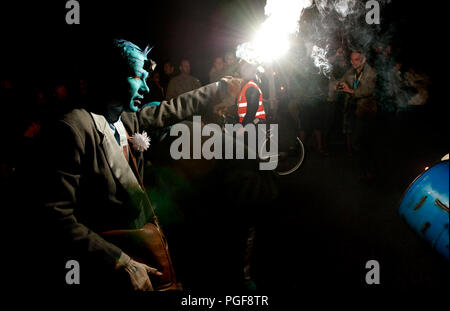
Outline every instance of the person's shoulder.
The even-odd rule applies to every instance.
[[[170,78],[169,83],[169,84],[178,83],[176,82],[180,81],[181,77],[180,73],[179,75],[174,76]]]
[[[355,70],[354,69],[351,65],[348,69],[347,68],[344,74],[344,76],[353,75]]]
[[[58,118],[51,121],[46,125],[45,130],[45,134],[43,134],[44,140],[47,141],[54,140],[52,141],[59,140],[62,144],[65,140],[72,141],[70,137],[78,137],[83,143],[86,139],[87,133],[92,132],[93,127],[93,122],[89,112],[84,109],[80,108],[75,109],[71,110]]]
[[[81,137],[85,137],[88,133],[92,133],[95,127],[93,119],[90,113],[86,109],[82,108],[77,108],[70,111],[65,114],[58,120],[59,126],[69,127],[72,131],[76,133]]]
[[[70,125],[76,126],[81,125],[85,123],[89,120],[91,119],[89,112],[86,109],[82,108],[75,108],[66,113],[61,117],[60,121],[67,123]]]
[[[134,132],[136,130],[138,122],[137,114],[134,112],[122,112],[121,116],[121,120],[127,129]]]
[[[191,75],[188,76],[189,81],[195,84],[201,84],[200,80],[197,78]]]
[[[198,80],[197,78],[191,75],[186,75],[186,79],[193,80],[191,81]]]
[[[367,73],[371,74],[375,74],[377,73],[376,69],[368,64],[365,65],[366,68],[364,69]]]

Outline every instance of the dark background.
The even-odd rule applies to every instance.
[[[155,47],[150,56],[159,63],[168,58],[177,63],[183,56],[191,60],[192,74],[200,78],[203,83],[207,82],[208,73],[215,55],[223,55],[224,51],[235,48],[237,44],[247,41],[253,30],[264,18],[264,0],[209,0],[177,1],[173,0],[157,1],[93,1],[79,0],[81,25],[67,25],[65,21],[66,12],[65,1],[54,2],[26,1],[2,3],[1,8],[2,55],[0,64],[2,73],[6,72],[15,76],[36,79],[40,76],[49,76],[53,75],[72,76],[81,72],[85,66],[90,66],[101,60],[101,52],[94,50],[101,40],[112,38],[125,38],[143,47],[149,44]],[[381,13],[381,38],[385,33],[395,50],[400,52],[404,58],[414,61],[414,65],[426,69],[429,75],[434,76],[440,72],[442,58],[438,56],[443,49],[442,20],[439,14],[443,14],[439,7],[424,4],[423,2],[393,0],[389,5],[383,5]]]
[[[101,41],[114,38],[124,38],[144,47],[148,44],[155,47],[150,57],[158,62],[169,59],[177,63],[183,56],[191,60],[192,73],[204,81],[212,64],[212,59],[216,54],[223,55],[224,51],[235,47],[239,41],[245,40],[245,28],[261,19],[263,14],[264,1],[146,1],[86,1],[80,0],[80,25],[67,25],[65,21],[65,0],[59,3],[35,2],[2,4],[1,15],[2,35],[5,45],[2,51],[1,68],[15,75],[22,75],[25,68],[29,77],[35,77],[42,75],[48,76],[52,74],[65,76],[77,73],[86,65],[92,65],[101,60],[101,51],[94,51]]]
[[[447,99],[444,95],[446,88],[446,38],[442,15],[444,8],[422,2],[393,0],[381,13],[382,18],[381,33],[386,33],[401,58],[426,72],[432,80],[429,118],[416,128],[412,126],[397,134],[383,133],[377,139],[377,154],[384,169],[376,186],[359,183],[357,166],[342,153],[344,146],[335,146],[335,156],[325,159],[311,153],[301,170],[295,174],[279,181],[281,192],[279,201],[266,219],[265,228],[259,234],[259,284],[262,291],[272,292],[285,289],[298,291],[305,286],[320,290],[325,287],[327,293],[344,288],[368,288],[363,279],[365,261],[376,258],[382,266],[382,282],[384,288],[392,289],[443,288],[448,286],[448,263],[440,257],[405,224],[396,212],[396,206],[409,183],[428,166],[437,161],[448,151],[447,116],[446,111]],[[166,59],[178,62],[183,56],[191,60],[192,74],[206,84],[213,57],[248,40],[249,30],[263,20],[265,1],[234,0],[176,1],[142,1],[130,0],[121,2],[80,0],[81,25],[67,25],[65,21],[65,1],[48,3],[43,1],[2,3],[0,13],[1,45],[0,74],[15,77],[17,87],[29,88],[44,81],[55,81],[83,76],[85,69],[103,60],[99,42],[114,38],[125,38],[143,47],[148,44],[155,46],[150,57],[160,63]],[[189,235],[178,237],[172,236],[170,240],[175,253],[190,254]],[[195,271],[189,271],[189,264],[195,262],[196,258],[187,258],[180,272],[190,281],[192,287],[205,288],[208,284],[196,283]],[[386,138],[397,140],[388,148]]]

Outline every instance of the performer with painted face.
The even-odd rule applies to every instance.
[[[150,145],[145,132],[171,125],[207,110],[208,106],[220,101],[237,82],[233,79],[225,79],[156,105],[144,106],[142,100],[149,89],[146,83],[148,73],[144,68],[147,58],[148,49],[144,51],[132,43],[124,40],[115,40],[110,51],[97,51],[93,54],[98,60],[98,67],[92,68],[98,77],[98,83],[89,103],[81,103],[83,107],[69,112],[50,130],[43,134],[45,141],[45,165],[43,166],[42,199],[45,204],[45,218],[50,220],[45,238],[51,240],[48,257],[58,254],[64,256],[45,260],[62,268],[68,260],[76,260],[80,263],[81,275],[80,286],[98,289],[115,289],[132,288],[136,290],[169,289],[176,288],[174,273],[165,240],[155,219],[154,211],[143,187],[142,176],[144,164],[142,152]],[[151,247],[158,241],[158,249],[147,252],[157,262],[167,262],[169,266],[150,266],[142,260],[146,255],[134,249],[148,242]],[[134,241],[129,254],[125,236],[141,237],[143,242]],[[55,281],[64,282],[64,275]]]

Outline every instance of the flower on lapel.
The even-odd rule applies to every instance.
[[[135,151],[142,152],[146,150],[147,150],[150,145],[150,139],[145,131],[143,131],[142,134],[138,133],[132,134],[134,135],[130,138],[130,142],[132,146],[132,147]]]

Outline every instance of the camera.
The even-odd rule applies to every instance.
[[[344,88],[344,86],[342,82],[339,82],[337,85],[336,89],[339,90],[343,90]]]

